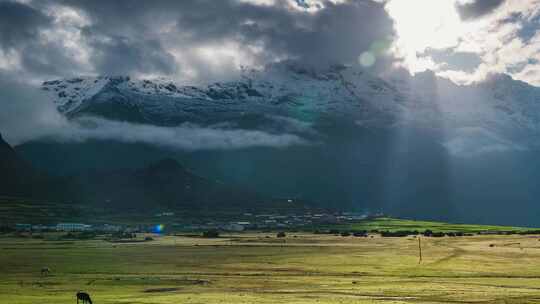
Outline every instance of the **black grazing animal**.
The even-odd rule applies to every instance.
[[[77,304],[79,304],[79,300],[81,300],[83,304],[92,304],[92,301],[89,294],[85,292],[79,291],[76,295],[77,300]]]
[[[43,267],[41,270],[41,276],[46,276],[50,274],[50,269],[47,267]]]

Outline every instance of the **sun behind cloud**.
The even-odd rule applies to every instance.
[[[467,25],[461,21],[455,5],[457,1],[410,0],[406,1],[400,0],[391,0],[385,7],[389,14],[394,20],[397,38],[394,44],[394,52],[403,59],[403,64],[413,73],[435,68],[435,62],[419,56],[417,55],[424,52],[428,49],[443,49],[453,47],[459,43],[459,39],[468,31]]]

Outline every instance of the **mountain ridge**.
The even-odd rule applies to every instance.
[[[296,122],[312,124],[314,129],[347,121],[356,124],[359,128],[381,127],[385,128],[403,125],[413,125],[443,130],[452,137],[464,134],[461,128],[479,128],[509,141],[516,139],[522,144],[537,148],[540,143],[540,89],[513,79],[507,75],[491,75],[486,80],[468,85],[457,85],[428,71],[412,76],[396,74],[382,78],[352,67],[334,66],[324,69],[311,69],[294,62],[271,64],[262,70],[246,69],[239,81],[219,82],[200,87],[178,85],[169,80],[161,79],[156,80],[134,79],[128,76],[102,76],[49,81],[43,83],[42,89],[48,93],[60,112],[72,119],[87,116],[98,116],[108,119],[162,126],[176,126],[186,122],[209,126],[226,122],[241,128],[264,130],[268,123],[279,125],[276,119],[291,119]]]

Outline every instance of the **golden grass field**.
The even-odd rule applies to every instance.
[[[540,303],[540,242],[538,236],[480,236],[429,238],[422,237],[423,263],[418,264],[418,242],[416,238],[346,237],[297,233],[289,233],[285,239],[277,239],[274,234],[256,233],[226,235],[216,239],[175,236],[156,237],[154,241],[137,243],[113,243],[102,240],[78,241],[50,241],[39,239],[8,237],[0,237],[0,303],[55,303],[75,303],[75,293],[79,290],[89,291],[95,304],[116,303],[374,303]],[[51,269],[50,276],[40,277],[40,269],[45,266]]]

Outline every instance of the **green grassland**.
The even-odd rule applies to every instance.
[[[44,224],[51,223],[55,223],[59,221],[67,221],[81,218],[81,208],[72,205],[39,200],[15,198],[0,196],[0,224],[31,223],[39,223]]]
[[[389,231],[397,231],[401,230],[416,231],[422,232],[428,229],[434,232],[454,232],[475,233],[489,231],[493,232],[506,231],[513,231],[518,232],[532,230],[535,228],[514,227],[508,226],[480,225],[462,224],[456,224],[440,222],[426,221],[422,221],[382,217],[380,218],[370,219],[351,224],[344,224],[328,226],[331,228],[342,230]]]
[[[234,303],[493,303],[540,303],[540,242],[538,236],[529,235],[448,237],[436,238],[422,237],[423,261],[419,265],[418,252],[418,239],[413,237],[385,238],[376,235],[368,237],[343,237],[325,234],[299,233],[288,233],[286,238],[276,238],[274,234],[258,233],[243,233],[212,239],[184,236],[154,236],[154,242],[113,243],[102,239],[83,241],[25,238],[6,235],[0,237],[0,303],[19,304],[39,303],[48,304],[75,303],[75,293],[79,290],[90,292],[95,304],[116,303],[187,303],[191,304]],[[52,270],[49,276],[40,277],[40,269],[46,265]]]

